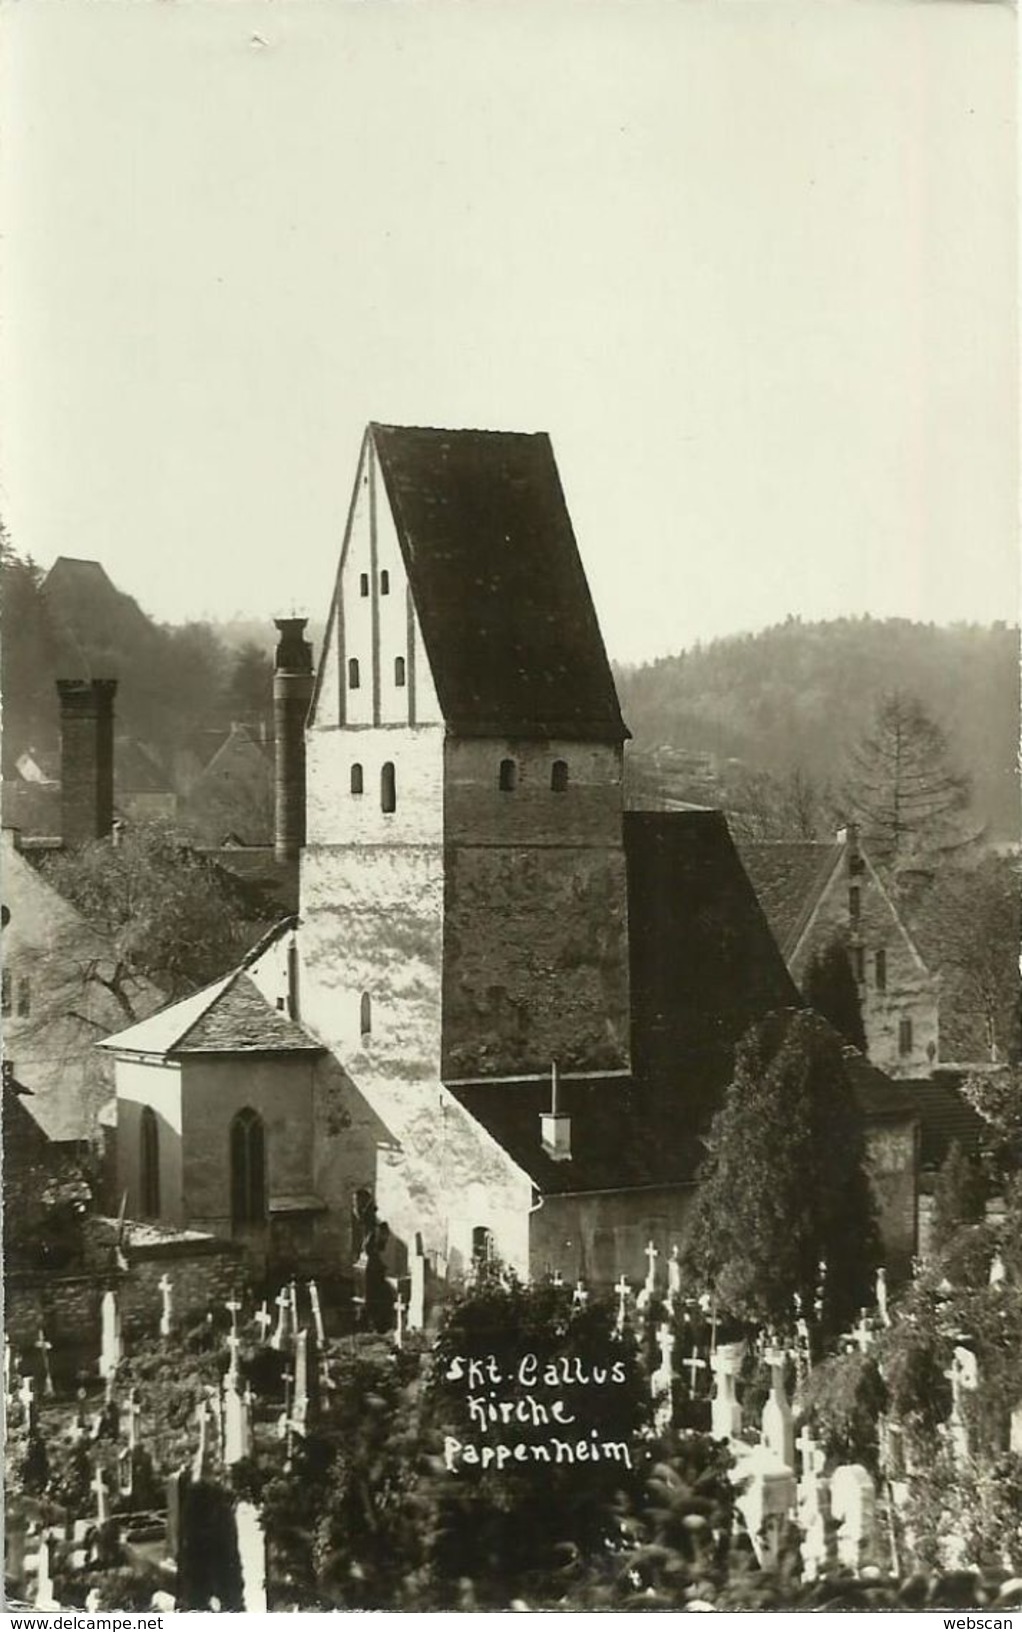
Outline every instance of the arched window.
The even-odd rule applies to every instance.
[[[513,759],[505,758],[500,761],[498,780],[499,791],[508,792],[514,791],[517,785],[517,765]]]
[[[363,1038],[369,1037],[372,1032],[372,1007],[371,996],[367,993],[362,993],[360,1007],[360,1031]]]
[[[472,1254],[473,1264],[477,1271],[485,1267],[491,1261],[493,1246],[492,1232],[485,1226],[475,1226],[472,1232]]]
[[[357,658],[350,658],[348,661],[348,673],[349,689],[353,690],[359,688],[360,684],[360,677],[359,662]]]
[[[144,1218],[155,1219],[160,1215],[159,1132],[156,1115],[151,1106],[146,1105],[142,1108],[140,1123],[140,1195],[141,1213]]]
[[[568,763],[560,758],[553,762],[551,770],[551,785],[552,791],[560,793],[566,791],[568,786]]]
[[[406,664],[404,656],[398,656],[395,660],[394,672],[395,676],[395,685],[398,687],[404,687],[406,683]]]
[[[369,575],[363,572],[360,576],[360,593],[362,597],[368,597],[369,593]]]
[[[383,766],[381,772],[381,808],[384,813],[393,813],[396,809],[396,783],[395,768],[393,762],[386,762]]]
[[[263,1120],[256,1111],[246,1106],[233,1117],[230,1129],[231,1213],[233,1226],[265,1222],[266,1213],[266,1170],[265,1136]]]
[[[356,762],[351,765],[350,776],[350,790],[352,795],[361,795],[364,790],[363,768],[361,764]]]
[[[382,569],[380,575],[380,591],[381,595],[385,595],[389,594],[390,585],[389,580],[389,573],[387,569]]]

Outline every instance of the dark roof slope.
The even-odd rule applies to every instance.
[[[460,1084],[449,1089],[460,1102],[546,1195],[664,1186],[686,1181],[690,1168],[678,1159],[678,1146],[651,1139],[642,1115],[642,1099],[630,1079],[559,1080],[557,1106],[571,1117],[571,1161],[555,1161],[542,1149],[540,1113],[550,1108],[550,1082],[529,1082]]]
[[[270,1005],[248,975],[239,974],[192,1025],[181,1035],[170,1050],[170,1054],[210,1052],[216,1053],[322,1051],[321,1047],[293,1020]]]
[[[468,735],[567,738],[620,743],[629,734],[621,718],[618,699],[548,436],[471,430],[458,431],[373,425],[371,429],[444,718],[453,731]]]
[[[790,842],[740,843],[738,853],[782,952],[790,956],[841,854],[842,847],[835,843]]]
[[[930,1078],[903,1080],[901,1087],[912,1096],[921,1124],[920,1167],[925,1170],[938,1168],[942,1165],[953,1142],[957,1142],[967,1155],[976,1156],[986,1147],[995,1143],[996,1138],[989,1124],[965,1101],[960,1092],[960,1085],[968,1073],[943,1072]]]

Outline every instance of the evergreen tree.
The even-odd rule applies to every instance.
[[[858,990],[846,945],[836,937],[812,954],[803,983],[803,994],[810,1008],[831,1023],[844,1039],[865,1054],[867,1045]]]
[[[915,697],[897,690],[881,696],[873,722],[852,753],[847,785],[848,800],[874,858],[893,875],[903,868],[924,866],[939,856],[962,848],[969,839],[964,817],[970,801],[970,782],[951,763],[946,735]]]
[[[791,1324],[796,1293],[804,1310],[812,1310],[823,1275],[822,1331],[831,1334],[841,1330],[871,1297],[880,1248],[865,1164],[863,1125],[846,1068],[841,1039],[827,1023],[806,1010],[777,1012],[754,1025],[738,1047],[732,1083],[710,1130],[707,1155],[700,1172],[688,1247],[688,1265],[698,1281],[715,1293],[720,1311],[740,1321],[782,1327]]]

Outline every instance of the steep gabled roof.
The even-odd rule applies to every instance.
[[[323,1052],[322,1045],[315,1042],[301,1026],[268,1002],[242,967],[134,1026],[101,1041],[100,1046],[117,1052],[169,1058],[198,1053],[268,1053]]]
[[[843,853],[843,846],[832,842],[781,842],[739,843],[738,853],[783,954],[790,958]]]
[[[548,435],[400,427],[375,424],[370,427],[444,718],[452,731],[464,735],[565,738],[618,743],[628,737]]]

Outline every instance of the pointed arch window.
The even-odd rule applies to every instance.
[[[501,792],[512,792],[517,788],[518,768],[514,759],[505,758],[500,761],[498,776],[498,787]]]
[[[569,776],[568,762],[562,759],[553,760],[551,771],[551,790],[559,793],[567,791]]]
[[[372,1003],[370,994],[363,992],[360,1002],[360,1032],[363,1039],[368,1038],[372,1032]]]
[[[392,762],[386,762],[383,766],[381,772],[381,808],[384,813],[393,813],[396,809],[396,780],[395,767]]]
[[[264,1123],[260,1115],[249,1106],[238,1112],[231,1122],[230,1134],[231,1204],[233,1226],[264,1223],[266,1214],[266,1159]]]
[[[406,662],[404,656],[398,656],[395,660],[394,673],[396,687],[404,687],[406,683]]]
[[[146,1105],[142,1108],[139,1133],[140,1143],[140,1204],[142,1216],[148,1219],[157,1219],[160,1215],[159,1130],[156,1114],[151,1106]]]
[[[360,673],[359,660],[353,657],[348,660],[348,681],[350,690],[359,689],[360,685]]]
[[[356,762],[351,765],[350,774],[350,790],[352,795],[362,795],[364,790],[364,783],[363,768],[361,763]]]

